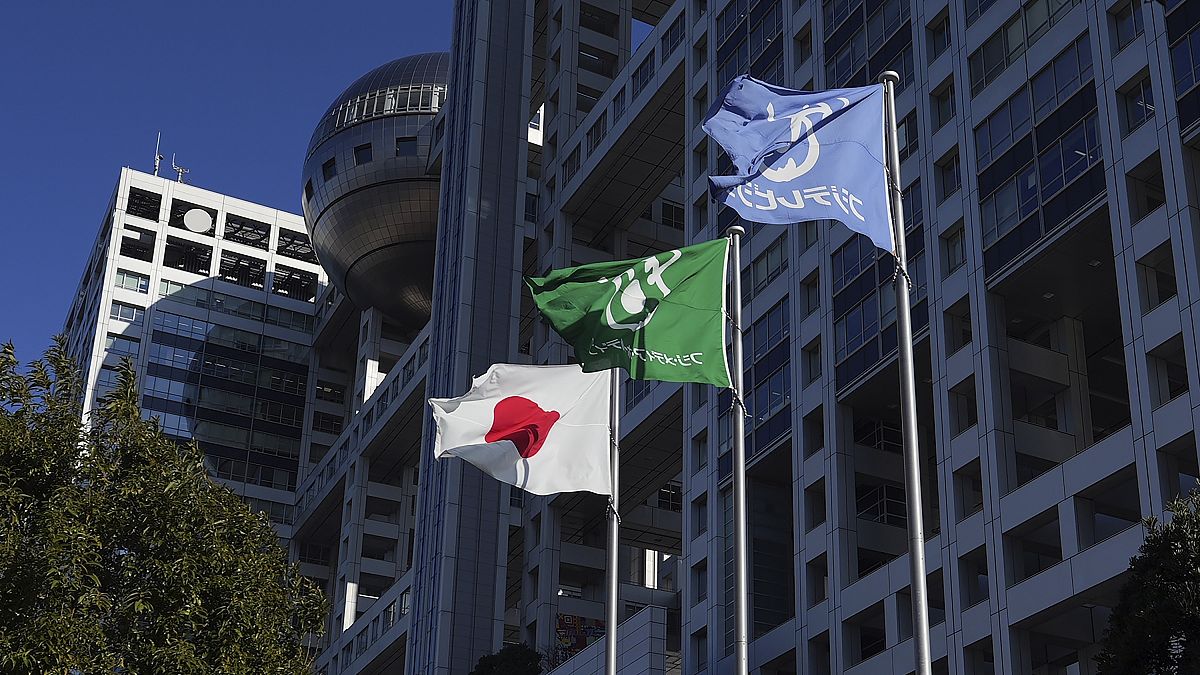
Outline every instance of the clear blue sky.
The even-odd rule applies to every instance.
[[[166,176],[173,151],[189,170],[188,183],[299,214],[300,174],[303,153],[318,117],[347,84],[376,66],[407,54],[450,49],[451,0],[385,0],[345,3],[304,0],[61,2],[7,2],[0,28],[0,261],[0,341],[13,340],[22,361],[36,357],[60,329],[122,165],[151,171],[156,129],[162,131]]]

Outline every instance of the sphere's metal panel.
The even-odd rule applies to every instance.
[[[439,178],[426,173],[434,114],[406,112],[380,115],[344,124],[327,123],[350,101],[390,88],[425,85],[445,86],[448,72],[448,54],[417,54],[386,64],[361,77],[333,102],[314,135],[304,166],[304,216],[316,252],[331,281],[358,307],[375,306],[405,327],[416,331],[428,320],[432,298],[433,254],[437,219]],[[397,150],[397,139],[417,139],[403,142],[403,153]],[[365,160],[362,148],[370,144],[370,158]],[[332,159],[333,167],[327,178],[325,168]]]

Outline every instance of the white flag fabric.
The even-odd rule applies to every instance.
[[[540,495],[584,491],[607,495],[612,493],[610,462],[610,433],[611,377],[608,371],[584,373],[579,365],[545,366],[496,364],[475,380],[467,394],[456,398],[429,398],[437,428],[434,451],[435,457],[458,456],[501,481]]]

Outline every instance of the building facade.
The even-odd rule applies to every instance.
[[[307,574],[325,579],[335,608],[317,669],[324,673],[462,673],[503,643],[525,641],[545,652],[555,673],[598,673],[603,611],[604,500],[588,495],[522,496],[457,460],[434,463],[424,397],[455,395],[492,362],[562,363],[571,353],[536,314],[519,278],[575,263],[634,257],[720,236],[737,218],[708,199],[706,176],[733,170],[699,125],[726,82],[740,73],[803,90],[869,84],[887,69],[899,72],[897,116],[913,307],[927,559],[935,673],[1087,674],[1141,531],[1138,521],[1197,484],[1199,269],[1197,168],[1200,106],[1200,1],[1060,0],[461,0],[456,2],[447,101],[428,121],[428,172],[441,176],[429,324],[388,344],[374,383],[303,463],[294,545]],[[743,285],[752,582],[753,673],[910,673],[913,663],[891,261],[839,224],[812,222],[785,228],[746,224]],[[733,650],[729,395],[703,386],[626,382],[622,401],[622,673],[727,673]],[[321,301],[317,342],[339,333],[362,363],[385,310],[356,308],[332,289]]]
[[[64,327],[70,353],[85,376],[84,411],[87,415],[116,383],[116,367],[124,357],[132,360],[137,370],[143,415],[160,419],[167,434],[183,441],[197,440],[211,475],[271,518],[283,538],[290,536],[301,449],[306,445],[310,355],[317,294],[325,284],[325,275],[315,258],[302,217],[126,168],[121,173]]]

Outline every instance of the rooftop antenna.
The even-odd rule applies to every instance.
[[[161,131],[157,132],[153,176],[159,176],[160,165],[165,156],[159,153],[161,137]]]
[[[177,172],[178,176],[177,180],[180,184],[184,182],[184,175],[191,171],[187,168],[177,165],[175,161],[175,153],[173,153],[172,158],[172,169]]]

